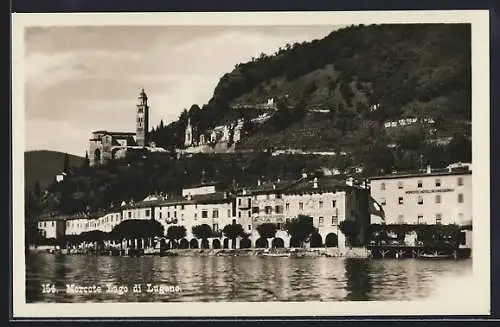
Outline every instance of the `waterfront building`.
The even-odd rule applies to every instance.
[[[413,173],[398,173],[382,176],[372,177],[370,183],[371,196],[383,207],[387,224],[449,224],[472,225],[472,172],[469,165],[455,165],[444,169],[432,169],[429,165],[426,171]]]
[[[42,216],[38,218],[38,228],[43,239],[56,239],[61,237],[65,235],[65,222],[67,217],[58,215],[45,215],[47,216]]]

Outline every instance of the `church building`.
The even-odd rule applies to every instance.
[[[148,98],[143,88],[138,98],[139,102],[136,109],[136,132],[112,132],[105,130],[93,131],[90,139],[89,148],[89,162],[91,166],[98,166],[116,158],[120,158],[124,157],[129,149],[139,149],[144,148],[148,145],[149,115],[149,111]]]

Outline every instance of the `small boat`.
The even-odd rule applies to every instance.
[[[430,260],[435,259],[433,260],[440,259],[448,259],[453,258],[453,255],[451,254],[440,254],[436,253],[430,254],[424,254],[426,253],[422,254],[417,258],[423,259],[427,259]]]

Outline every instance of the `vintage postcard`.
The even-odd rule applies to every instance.
[[[80,14],[13,14],[13,313],[15,318],[146,317],[461,315],[486,315],[490,313],[489,142],[489,11],[382,11],[376,12],[146,13]]]

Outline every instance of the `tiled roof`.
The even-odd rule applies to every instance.
[[[444,169],[434,170],[429,173],[423,171],[417,172],[408,172],[396,173],[387,175],[370,177],[370,180],[391,179],[405,178],[418,177],[439,176],[456,175],[467,175],[472,174],[472,171],[465,168],[458,169],[451,169],[453,170]]]
[[[321,177],[317,179],[317,187],[315,187],[314,179],[303,180],[287,189],[284,193],[289,194],[296,194],[312,192],[324,192],[339,191],[351,189],[356,187],[347,185],[344,181],[335,178],[325,177]]]

